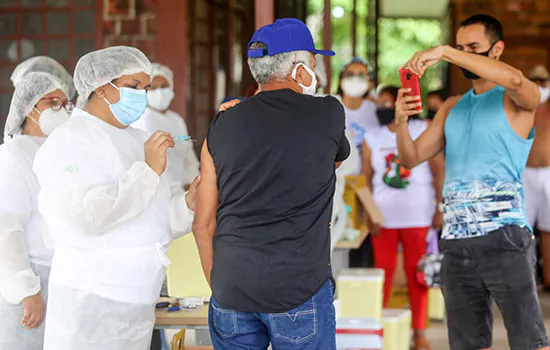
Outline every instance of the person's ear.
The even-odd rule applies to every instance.
[[[96,90],[95,88],[95,95],[100,98],[103,99],[106,95],[106,86],[108,85],[104,85],[100,87],[99,86]]]
[[[498,41],[494,46],[492,52],[494,60],[495,59],[500,59],[500,57],[503,53],[505,46],[504,42],[502,41]]]

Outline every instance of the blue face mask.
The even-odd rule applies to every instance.
[[[127,126],[137,121],[143,114],[147,106],[147,96],[145,90],[138,90],[124,87],[120,88],[110,82],[109,84],[120,91],[120,98],[117,103],[111,104],[105,97],[104,99],[109,105],[112,112],[118,121],[122,124]]]

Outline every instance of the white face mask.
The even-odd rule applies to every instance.
[[[147,97],[148,105],[153,108],[157,110],[162,111],[166,110],[170,105],[174,97],[174,91],[170,88],[161,88],[159,89],[151,90],[147,92]]]
[[[550,88],[548,87],[539,87],[540,92],[541,96],[541,103],[543,103],[547,101],[550,97]]]
[[[349,77],[343,79],[341,84],[342,90],[344,94],[350,97],[361,97],[365,95],[368,89],[368,82],[366,79],[359,77]]]
[[[38,125],[44,134],[48,136],[60,125],[69,119],[69,116],[65,108],[62,108],[58,111],[54,111],[53,109],[49,108],[41,112],[36,108],[33,109],[41,115],[38,123],[34,118],[30,117],[31,120]]]
[[[302,94],[307,95],[315,95],[317,88],[317,81],[315,73],[308,67],[304,64],[302,63],[298,63],[295,67],[292,73],[292,77],[295,81],[296,80],[297,70],[299,66],[303,66],[304,68],[312,78],[311,84],[307,87],[300,83],[299,84],[302,89]]]

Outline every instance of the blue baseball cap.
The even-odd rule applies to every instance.
[[[334,56],[335,52],[328,50],[316,50],[314,43],[313,38],[309,29],[303,22],[295,18],[286,18],[282,19],[277,19],[274,23],[262,27],[256,31],[248,45],[248,58],[258,58],[266,56],[271,56],[283,53],[297,51],[306,51],[325,56]],[[250,49],[252,42],[263,42],[267,47],[267,49]]]

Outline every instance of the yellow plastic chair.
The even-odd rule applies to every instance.
[[[211,346],[185,346],[185,340],[186,330],[184,329],[179,332],[175,334],[172,340],[172,345],[171,350],[213,350],[215,349]]]
[[[173,336],[171,350],[184,350],[185,344],[185,337],[186,331],[184,328]]]

